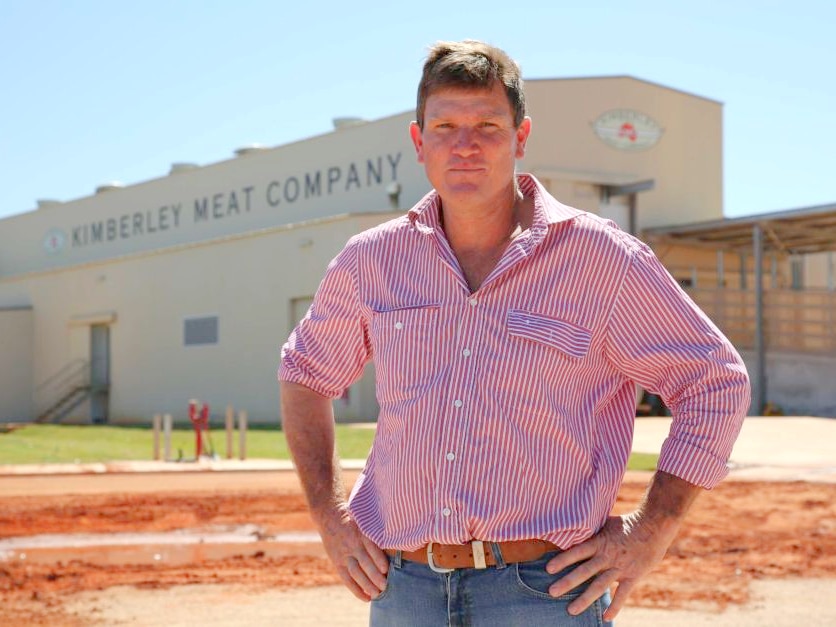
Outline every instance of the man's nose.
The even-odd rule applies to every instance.
[[[476,133],[472,129],[464,128],[459,128],[457,131],[453,147],[456,153],[465,155],[474,153],[479,150],[479,146]]]

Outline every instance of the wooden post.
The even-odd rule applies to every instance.
[[[233,447],[234,417],[234,411],[232,406],[228,405],[226,409],[225,421],[226,443],[226,459],[232,459],[234,454]]]
[[[153,433],[153,460],[158,461],[161,459],[161,449],[160,444],[161,428],[162,416],[159,414],[154,414],[152,423]]]
[[[238,413],[239,443],[239,460],[246,460],[246,442],[247,420],[247,412],[241,409]]]
[[[171,440],[173,424],[173,419],[171,414],[165,414],[163,417],[163,430],[164,452],[164,461],[171,461]]]

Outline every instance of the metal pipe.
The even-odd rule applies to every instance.
[[[778,262],[777,255],[773,254],[771,257],[771,289],[778,289]]]
[[[763,266],[763,232],[760,224],[755,224],[753,228],[753,247],[755,271],[755,336],[754,340],[756,361],[752,409],[755,415],[762,415],[766,401],[766,388],[764,322]]]
[[[744,292],[747,288],[747,278],[746,259],[746,255],[743,251],[739,254],[740,268],[740,290]]]

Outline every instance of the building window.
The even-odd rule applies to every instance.
[[[184,320],[184,346],[210,345],[218,344],[218,333],[219,323],[218,316],[207,316],[201,317],[188,318]]]

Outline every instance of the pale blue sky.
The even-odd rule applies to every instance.
[[[274,146],[329,131],[333,117],[352,115],[371,119],[410,110],[427,45],[438,39],[479,38],[501,46],[521,63],[526,78],[539,78],[628,74],[724,102],[725,213],[732,216],[836,202],[836,37],[836,3],[830,0],[657,2],[648,1],[522,2],[384,2],[186,1],[0,0],[0,218],[32,209],[39,198],[69,200],[92,194],[97,185],[116,179],[128,185],[167,174],[171,162],[210,163],[231,157],[234,149],[252,143]]]

